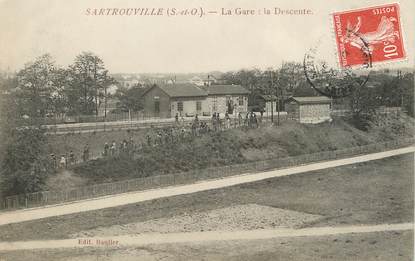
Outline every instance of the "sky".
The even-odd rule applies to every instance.
[[[256,67],[262,69],[279,66],[283,61],[302,61],[305,53],[320,40],[321,55],[330,60],[336,59],[333,26],[330,19],[330,13],[340,11],[372,6],[391,2],[381,0],[371,1],[351,0],[347,1],[337,0],[325,1],[281,0],[277,1],[265,0],[252,1],[242,0],[182,0],[156,1],[142,0],[138,1],[90,0],[0,0],[0,69],[4,70],[8,68],[13,71],[21,69],[24,64],[45,53],[50,53],[59,65],[66,66],[74,61],[74,57],[84,51],[90,51],[101,57],[111,73],[173,73],[225,71]],[[218,11],[219,13],[201,17],[183,16],[170,17],[166,15],[160,16],[86,16],[87,8],[143,8],[199,8]],[[401,11],[401,20],[404,31],[405,48],[409,59],[395,66],[414,66],[414,21],[415,1],[411,0],[398,1]],[[260,10],[266,8],[272,10],[276,7],[283,9],[311,9],[312,15],[283,16],[279,15],[238,15],[224,16],[219,14],[223,8],[232,10],[236,8]]]

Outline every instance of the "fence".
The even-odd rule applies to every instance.
[[[104,116],[105,115],[84,115],[64,116],[66,115],[58,116],[57,115],[50,117],[44,117],[35,119],[45,125],[67,124],[76,123],[96,123],[100,122],[123,121],[131,121],[146,120],[154,118],[154,114],[152,114],[142,111],[130,112],[126,112],[108,113]],[[170,114],[164,113],[160,113],[157,118],[165,118],[170,117]]]
[[[82,123],[78,123],[61,125],[47,125],[47,133],[51,135],[58,134],[70,134],[83,133],[102,132],[111,131],[130,130],[134,130],[155,127],[153,128],[158,128],[171,127],[176,125],[175,118],[149,118],[144,120],[119,121],[109,122]],[[192,123],[195,117],[187,117],[179,120],[181,125],[188,125]],[[211,117],[203,116],[199,116],[199,122],[206,122],[209,126],[211,122]],[[271,116],[265,116],[263,117],[257,116],[258,120],[269,123],[271,122]],[[279,118],[279,122],[283,122],[288,119],[286,114],[281,114]],[[239,119],[231,117],[231,127],[235,126]],[[277,118],[274,114],[274,122],[277,123]],[[244,119],[243,117],[242,121],[243,123]],[[222,119],[225,125],[224,119]]]
[[[326,151],[292,157],[278,158],[274,158],[253,162],[191,171],[182,173],[158,175],[117,182],[82,187],[59,191],[48,191],[25,194],[7,197],[1,201],[0,209],[9,209],[28,208],[94,198],[109,195],[156,188],[166,186],[184,184],[197,181],[224,177],[232,175],[255,171],[260,171],[272,169],[282,168],[326,160],[331,160],[356,155],[397,148],[413,144],[414,138],[395,140],[383,143],[378,143],[332,151]]]

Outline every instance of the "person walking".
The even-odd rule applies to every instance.
[[[65,155],[62,154],[61,156],[60,163],[60,167],[62,168],[66,168],[66,164],[67,164],[66,160]]]
[[[255,113],[253,113],[253,122],[254,128],[258,128],[258,120]]]
[[[212,128],[215,132],[217,128],[216,127],[216,112],[213,112],[211,120],[211,121]]]
[[[249,128],[250,122],[250,114],[248,111],[245,116],[244,126],[248,126]]]
[[[135,145],[132,137],[130,137],[127,147],[129,149],[127,149],[129,154],[131,155],[133,154],[135,149]]]
[[[69,164],[71,165],[76,163],[75,160],[76,162],[75,158],[75,155],[73,151],[71,150],[70,149],[69,158]]]
[[[116,150],[116,143],[114,139],[113,141],[110,149],[111,153],[111,156],[115,156]]]
[[[57,160],[55,154],[51,153],[53,154],[50,154],[51,160],[51,164],[54,169],[58,168],[57,167]]]
[[[109,146],[108,142],[105,142],[104,147],[104,149],[103,156],[106,157],[109,155]]]
[[[85,162],[89,160],[89,147],[88,143],[84,146],[83,153],[83,161]]]
[[[218,113],[220,112],[216,113],[216,119],[217,129],[220,131],[222,127],[222,125],[220,117],[220,113]]]
[[[151,147],[151,138],[149,134],[146,135],[147,145],[149,147]]]
[[[227,111],[225,114],[225,120],[226,124],[225,122],[225,128],[228,129],[230,128],[230,117]]]
[[[179,116],[177,112],[175,115],[175,124],[178,125],[179,123]]]
[[[162,135],[161,131],[158,131],[157,136],[157,145],[162,145],[162,140],[163,142]]]

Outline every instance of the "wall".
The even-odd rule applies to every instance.
[[[330,104],[304,104],[300,105],[300,123],[317,123],[329,120],[331,120],[330,113]]]
[[[209,111],[211,115],[215,112],[219,112],[221,114],[225,114],[227,110],[227,99],[229,99],[233,101],[234,106],[234,110],[233,114],[236,115],[240,112],[247,112],[248,104],[248,96],[246,95],[224,95],[220,96],[216,95],[209,95],[208,97]],[[239,105],[239,99],[241,96],[244,100],[243,105]],[[216,101],[216,109],[214,105]]]
[[[170,112],[170,97],[163,91],[158,87],[156,86],[143,95],[143,100],[144,112],[147,117],[160,117],[165,118],[170,117],[171,113]],[[160,107],[160,112],[158,113],[155,112],[155,101],[156,101],[155,97],[159,97]]]
[[[176,98],[172,98],[171,103],[171,117],[175,117],[176,113],[183,116],[193,116],[197,114],[200,115],[207,114],[209,113],[209,109],[208,102],[206,98],[207,97],[180,97]],[[183,111],[180,113],[178,110],[178,104],[179,102],[183,102]],[[196,110],[196,104],[197,100],[201,102],[201,110],[199,111]]]

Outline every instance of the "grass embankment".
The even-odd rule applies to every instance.
[[[246,130],[236,129],[215,133],[206,134],[195,138],[189,138],[184,141],[156,147],[144,147],[134,160],[126,158],[98,159],[78,166],[72,169],[75,176],[84,179],[86,184],[92,184],[122,180],[152,175],[154,173],[173,173],[216,166],[221,166],[268,158],[292,156],[330,150],[334,150],[363,145],[375,142],[382,142],[401,137],[410,137],[413,132],[413,119],[402,115],[401,117],[390,116],[371,122],[369,131],[361,131],[345,121],[337,118],[333,122],[314,125],[306,125],[293,122],[285,122],[279,127],[268,127]],[[89,143],[91,150],[97,154],[101,151],[105,142],[118,141],[132,137],[137,142],[145,143],[145,134],[153,130],[125,131],[105,133],[87,134],[78,134],[62,136],[50,136],[51,144],[55,150],[70,149],[80,151],[85,143]]]
[[[253,204],[300,212],[325,217],[318,223],[312,223],[308,226],[332,226],[366,224],[388,224],[412,222],[414,210],[414,194],[413,180],[414,162],[413,155],[408,154],[369,162],[288,176],[214,190],[157,199],[118,207],[54,217],[7,225],[0,227],[0,238],[7,241],[69,238],[71,234],[117,225],[134,223],[163,218],[173,218],[179,216],[186,216],[192,213],[204,213],[208,211],[240,205]],[[187,224],[183,222],[182,229]]]

